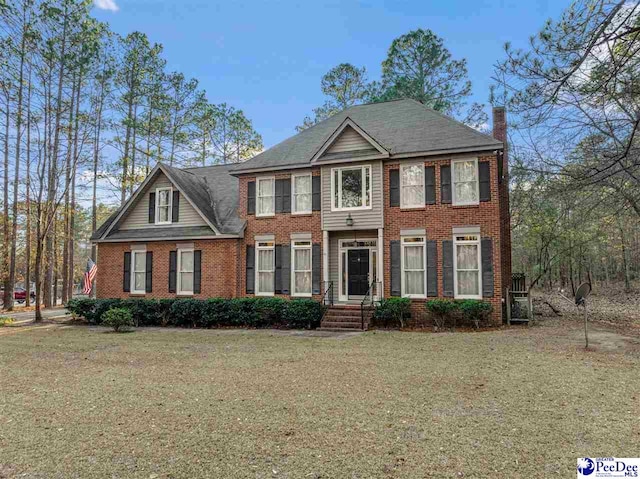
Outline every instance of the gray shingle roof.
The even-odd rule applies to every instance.
[[[405,99],[385,102],[353,106],[317,124],[257,155],[252,159],[238,165],[233,169],[233,173],[265,168],[297,167],[307,165],[313,156],[323,145],[346,118],[350,118],[389,152],[391,156],[412,153],[432,153],[456,150],[502,148],[502,143],[491,137],[424,106],[417,101]]]
[[[169,179],[181,190],[203,215],[221,234],[238,235],[242,233],[245,222],[237,215],[237,207],[239,200],[239,180],[228,173],[233,165],[220,165],[197,168],[179,169],[162,164],[162,168],[166,173]],[[163,238],[181,236],[210,236],[215,233],[208,226],[193,228],[180,227],[146,228],[138,230],[127,230],[119,231],[116,226],[104,239],[103,236],[118,216],[122,209],[120,208],[109,217],[96,231],[92,236],[90,240],[132,239],[154,237]]]

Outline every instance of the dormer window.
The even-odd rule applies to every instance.
[[[170,224],[172,220],[171,216],[172,204],[172,188],[160,188],[156,189],[156,212],[155,217],[156,219],[155,224]]]

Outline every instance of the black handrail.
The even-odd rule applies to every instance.
[[[379,288],[377,286],[379,282],[373,281],[370,285],[361,303],[361,329],[365,330],[364,326],[365,320],[365,304],[369,299],[369,303],[366,306],[368,314],[373,308],[374,304],[374,286],[377,293]]]
[[[321,301],[323,305],[328,305],[326,304],[332,305],[334,304],[333,293],[333,281],[329,281],[327,282],[323,282],[324,284],[328,284],[323,294],[322,300]]]

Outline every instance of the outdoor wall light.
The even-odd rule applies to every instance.
[[[346,224],[348,227],[352,227],[354,223],[353,217],[352,219],[350,212],[346,219]]]

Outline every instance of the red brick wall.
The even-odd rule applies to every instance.
[[[176,241],[146,242],[146,251],[153,251],[153,291],[144,295],[133,295],[129,293],[123,292],[123,282],[124,252],[131,251],[131,243],[101,243],[98,247],[98,273],[96,289],[98,298],[126,298],[130,297],[171,298],[177,297],[176,293],[169,293],[168,289],[169,267],[169,252],[176,249]],[[186,241],[182,243],[193,243],[194,249],[202,251],[201,264],[201,293],[192,297],[203,299],[213,297],[234,297],[236,289],[236,260],[238,240],[234,239],[215,240]]]
[[[384,169],[384,193],[385,197],[384,212],[385,221],[384,240],[385,297],[390,296],[390,240],[400,240],[400,229],[425,228],[428,240],[436,240],[438,253],[438,293],[441,298],[443,293],[442,270],[442,240],[452,240],[454,227],[471,226],[480,225],[481,237],[489,237],[493,239],[494,281],[494,298],[484,298],[493,305],[494,312],[492,319],[495,323],[501,322],[501,286],[502,282],[500,258],[501,242],[500,204],[498,198],[497,156],[493,154],[478,157],[479,162],[490,162],[491,200],[471,206],[455,206],[440,203],[440,165],[450,164],[450,159],[432,160],[424,160],[425,165],[436,165],[436,204],[416,209],[404,209],[389,206],[389,170],[399,168],[399,161],[385,163]],[[425,311],[424,306],[425,300],[416,299],[411,301],[413,314],[419,316]]]
[[[257,217],[253,214],[247,216],[247,184],[251,181],[255,181],[256,175],[240,177],[239,189],[240,187],[239,216],[247,221],[244,238],[241,243],[240,259],[238,269],[239,274],[237,296],[253,296],[246,294],[246,245],[255,246],[255,235],[274,234],[276,244],[291,244],[290,233],[312,233],[312,243],[322,244],[321,211],[316,211],[306,215],[296,215],[289,213],[278,213],[272,217]],[[282,178],[291,178],[292,171],[286,171],[264,176],[273,176],[277,179]],[[320,176],[320,169],[315,167],[312,171],[312,176]],[[275,295],[279,297],[289,298],[289,295]],[[313,297],[320,299],[319,294]]]

